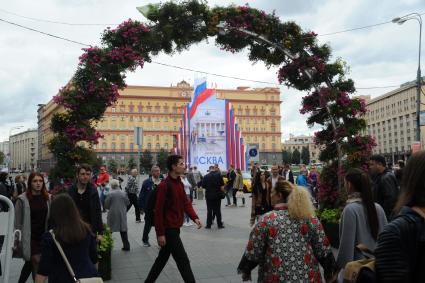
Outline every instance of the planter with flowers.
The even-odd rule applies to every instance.
[[[98,270],[103,280],[110,280],[111,278],[111,254],[113,246],[113,241],[112,234],[110,229],[107,225],[102,236],[102,240],[98,243],[97,247],[98,259]]]
[[[332,247],[337,248],[339,247],[339,223],[341,215],[341,210],[338,208],[326,208],[318,211],[317,214],[321,222],[326,235],[327,236]]]

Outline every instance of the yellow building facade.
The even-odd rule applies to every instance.
[[[137,155],[137,148],[135,144],[133,132],[136,126],[143,128],[143,140],[142,151],[147,149],[154,153],[162,149],[169,151],[176,146],[177,135],[180,127],[184,107],[189,102],[194,87],[183,81],[174,86],[167,87],[145,86],[129,86],[120,92],[120,96],[116,104],[107,108],[103,118],[95,127],[104,136],[93,149],[105,160],[112,158],[116,159],[119,164],[125,164],[130,157]],[[242,131],[245,143],[249,144],[253,143],[259,145],[260,157],[267,162],[280,159],[281,153],[280,93],[278,88],[269,88],[253,89],[246,87],[239,87],[235,89],[217,89],[217,98],[230,100],[235,111],[239,127]],[[41,145],[39,157],[40,161],[51,159],[46,145],[52,136],[50,129],[51,114],[62,110],[51,101],[46,105],[39,108],[39,129],[42,135],[40,140]]]

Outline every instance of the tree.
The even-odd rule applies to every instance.
[[[292,159],[292,155],[290,151],[284,150],[282,152],[282,159],[283,163],[288,164],[290,164],[292,160],[291,157]]]
[[[128,169],[131,170],[138,167],[136,162],[133,156],[131,156],[128,162]]]
[[[161,168],[162,172],[166,167],[166,163],[169,153],[163,149],[162,149],[158,152],[157,157],[157,165]]]
[[[153,161],[153,159],[152,155],[150,151],[146,149],[142,154],[140,157],[140,161],[141,171],[148,172],[150,172],[151,168],[153,164],[152,159]]]
[[[308,147],[303,147],[301,153],[301,159],[303,164],[309,164],[310,162],[310,153]]]
[[[113,174],[116,174],[117,173],[118,165],[116,161],[114,160],[116,159],[110,159],[108,162],[108,163],[107,167],[109,172]]]
[[[5,159],[5,154],[4,153],[0,151],[0,164],[3,164]]]
[[[292,159],[291,157],[292,163],[293,164],[300,164],[300,151],[299,153],[298,149],[295,149],[292,153]]]

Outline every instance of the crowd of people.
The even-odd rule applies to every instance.
[[[425,173],[425,151],[412,156],[406,165],[394,172],[388,168],[384,156],[371,155],[368,165],[369,171],[359,168],[351,168],[344,174],[344,187],[348,197],[342,211],[339,228],[340,243],[335,257],[316,211],[317,202],[316,195],[320,176],[316,167],[302,168],[296,178],[289,165],[273,165],[270,172],[261,170],[257,163],[251,167],[252,187],[249,223],[252,227],[247,245],[237,269],[244,281],[251,280],[251,271],[258,266],[258,282],[321,282],[322,275],[326,282],[342,282],[346,264],[364,257],[356,247],[361,244],[375,254],[375,274],[377,282],[423,282],[425,274],[425,186],[423,179]],[[15,228],[21,232],[21,239],[15,239],[14,256],[25,260],[18,282],[26,282],[31,274],[35,282],[74,282],[69,270],[62,260],[61,248],[77,278],[98,277],[96,246],[105,228],[102,219],[102,211],[107,211],[106,221],[112,232],[120,232],[123,252],[131,250],[128,235],[127,212],[134,205],[136,223],[144,222],[142,241],[144,247],[150,247],[149,234],[153,226],[156,232],[159,253],[148,274],[145,282],[155,282],[172,254],[184,282],[196,282],[188,256],[180,237],[180,227],[196,224],[198,229],[203,226],[193,207],[193,200],[198,193],[204,192],[207,209],[205,229],[210,229],[216,221],[218,230],[225,228],[221,210],[221,200],[225,199],[227,207],[237,207],[237,200],[242,199],[241,207],[246,204],[241,170],[231,165],[227,171],[225,184],[218,164],[210,167],[205,177],[194,167],[187,171],[182,156],[170,155],[167,160],[167,177],[163,176],[159,167],[153,166],[148,178],[139,186],[137,169],[132,169],[123,190],[119,180],[111,178],[103,167],[97,177],[93,179],[93,169],[88,165],[82,164],[76,169],[75,182],[64,194],[52,195],[48,192],[44,176],[36,172],[31,173],[26,183],[23,176],[16,176],[14,182],[5,175],[0,173],[0,193],[13,199],[16,211]]]

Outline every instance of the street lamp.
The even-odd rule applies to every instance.
[[[10,172],[11,155],[12,149],[11,135],[13,130],[20,129],[24,127],[21,125],[17,126],[15,126],[10,129],[9,132],[9,153],[8,168],[8,172]]]
[[[416,129],[417,127],[416,136],[416,141],[418,141],[422,148],[421,142],[421,138],[420,117],[421,91],[421,85],[422,87],[421,78],[421,71],[420,67],[421,61],[421,45],[422,23],[422,19],[420,14],[418,13],[411,13],[401,17],[397,17],[392,20],[393,23],[402,24],[410,20],[416,20],[419,24],[419,47],[417,77],[416,110]]]
[[[219,30],[219,34],[223,36],[226,32],[226,29],[231,29],[236,30],[242,32],[270,45],[277,49],[281,51],[291,60],[297,59],[300,57],[299,54],[293,54],[287,49],[285,47],[278,44],[270,41],[264,37],[254,32],[238,27],[234,27],[227,25],[223,20],[216,26]],[[337,133],[336,128],[337,130],[335,119],[331,114],[330,110],[329,105],[326,105],[326,110],[330,118],[331,124],[335,134]],[[336,146],[338,158],[338,170],[341,166],[342,154],[340,145],[338,141],[336,141]],[[314,67],[311,69],[303,69],[302,72],[311,80],[313,76]],[[342,184],[341,176],[338,173],[338,189],[341,190]],[[326,83],[327,87],[332,88],[331,82],[327,81]]]

